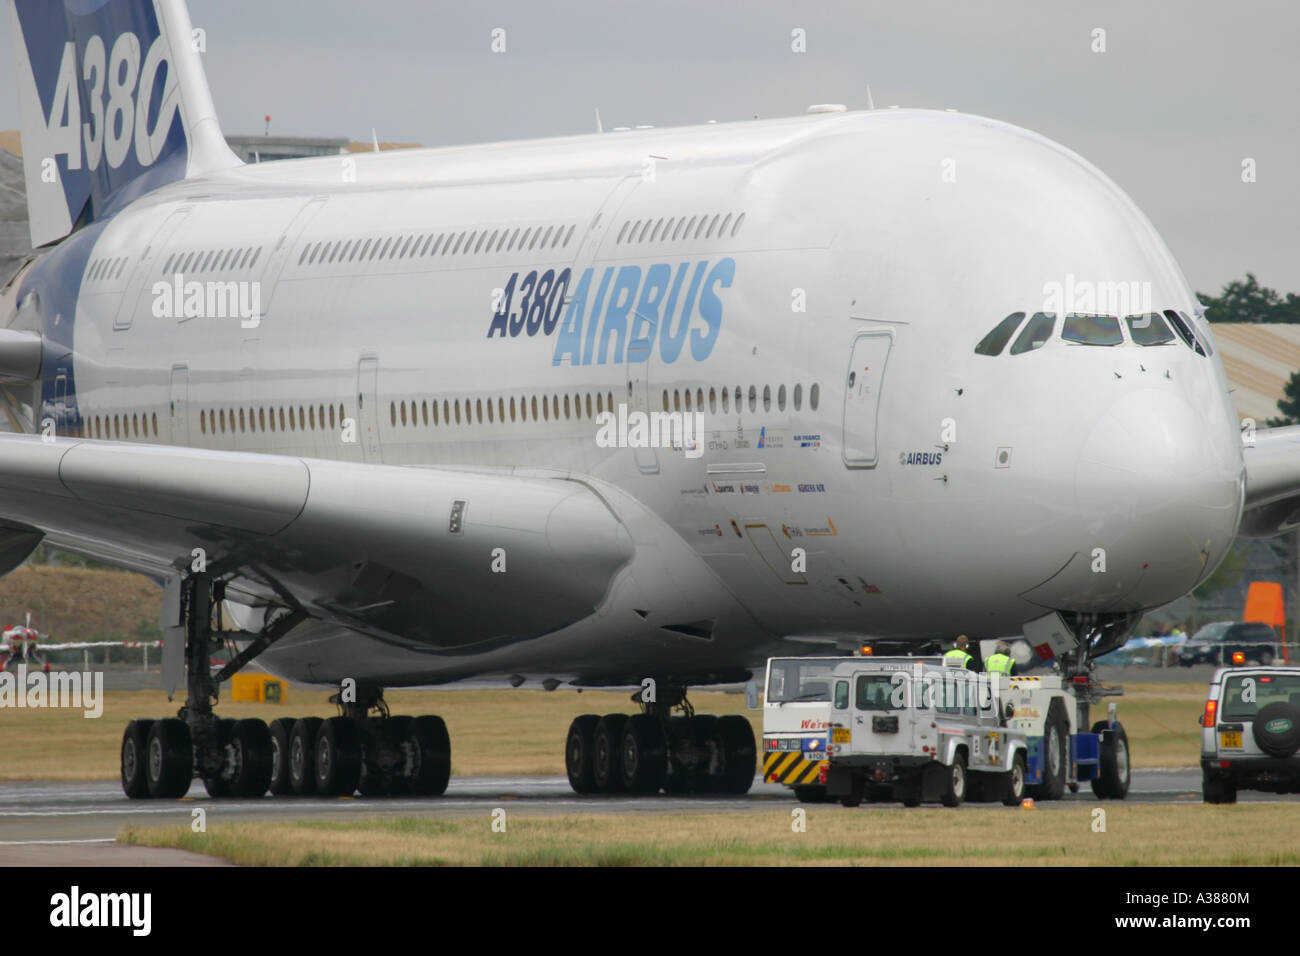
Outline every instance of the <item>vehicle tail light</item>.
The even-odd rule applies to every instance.
[[[1080,675],[1072,678],[1072,682],[1076,685],[1081,686],[1089,684],[1089,677],[1085,675]]]
[[[826,784],[829,764],[824,762],[819,766],[818,779],[820,784]]]
[[[1213,727],[1215,723],[1217,712],[1217,700],[1210,699],[1206,702],[1202,720],[1202,727]]]

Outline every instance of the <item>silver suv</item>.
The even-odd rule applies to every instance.
[[[1300,793],[1300,682],[1300,668],[1277,666],[1239,666],[1218,668],[1211,681],[1201,722],[1202,742],[1203,797],[1206,803],[1235,803],[1239,788],[1279,793]]]

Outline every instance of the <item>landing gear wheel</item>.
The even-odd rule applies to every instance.
[[[266,723],[259,719],[248,718],[240,720],[234,726],[231,741],[233,764],[230,786],[234,796],[247,798],[264,796],[270,784],[271,772],[271,738]]]
[[[1097,797],[1105,799],[1123,799],[1127,796],[1131,776],[1127,736],[1121,724],[1117,723],[1112,732],[1108,723],[1102,720],[1092,726],[1092,733],[1101,735],[1098,776],[1091,781],[1092,790]]]
[[[621,741],[628,718],[622,714],[609,714],[600,718],[593,732],[593,779],[600,793],[617,793],[623,791],[621,764]]]
[[[150,797],[147,775],[147,744],[153,719],[137,719],[129,722],[124,732],[122,742],[120,771],[122,787],[126,796],[131,799],[141,799]]]
[[[356,791],[361,771],[361,742],[359,729],[352,720],[342,717],[335,717],[325,720],[321,726],[314,752],[315,760],[315,778],[317,793],[328,796],[350,796]]]
[[[1068,757],[1068,724],[1060,700],[1053,700],[1045,723],[1043,741],[1043,782],[1028,789],[1034,799],[1050,800],[1060,800],[1065,793]]]
[[[432,715],[423,715],[412,718],[408,728],[406,746],[410,748],[411,772],[409,779],[409,787],[411,794],[419,796],[435,796],[443,794],[448,786],[450,773],[450,740],[443,718]]]
[[[218,737],[217,746],[222,758],[222,769],[216,776],[202,776],[203,784],[209,796],[213,798],[225,798],[232,795],[232,789],[227,770],[229,759],[229,749],[231,745],[236,721],[230,718],[218,719],[216,726],[216,730]]]
[[[940,799],[943,806],[948,807],[958,807],[965,799],[967,778],[965,754],[959,751],[954,756],[953,762],[946,775],[944,784]]]
[[[193,747],[189,730],[184,721],[176,718],[168,718],[154,722],[148,734],[146,779],[150,795],[155,798],[181,798],[188,792],[193,776]]]
[[[271,750],[271,767],[269,791],[272,795],[288,795],[294,793],[290,773],[290,741],[295,721],[290,718],[280,718],[271,722],[269,727]]]
[[[697,767],[687,765],[678,758],[681,753],[686,748],[694,749],[696,743],[695,718],[677,715],[670,718],[668,728],[670,761],[664,788],[667,794],[678,795],[690,793],[696,786]]]
[[[646,714],[636,714],[628,719],[622,736],[620,753],[621,759],[622,782],[625,789],[632,793],[641,794],[656,794],[664,784],[667,770],[666,747],[662,725],[656,717]]]
[[[723,793],[722,771],[724,766],[723,742],[718,735],[718,728],[723,721],[716,714],[696,714],[685,720],[695,752],[700,759],[686,776],[686,790],[693,793]],[[664,782],[665,789],[675,776],[669,766],[668,777]]]
[[[301,797],[316,794],[315,763],[315,747],[320,727],[323,722],[320,718],[308,717],[296,721],[290,734],[289,751],[289,778],[293,792]]]
[[[571,723],[566,740],[565,751],[566,772],[572,789],[576,794],[595,794],[598,789],[595,782],[593,760],[593,737],[595,728],[601,719],[599,715],[587,714],[576,717]]]
[[[722,759],[721,772],[714,778],[719,792],[730,794],[745,794],[751,789],[755,777],[757,748],[753,731],[749,721],[742,715],[727,715],[718,719],[715,734],[718,744],[718,752]]]
[[[1021,804],[1024,798],[1026,790],[1027,765],[1025,756],[1023,752],[1018,752],[1015,757],[1010,771],[1006,776],[1002,803],[1007,806],[1017,806]]]
[[[402,761],[384,773],[384,793],[390,796],[406,796],[411,794],[412,779],[409,771],[414,771],[414,763],[409,759],[413,752],[410,742],[411,726],[414,718],[404,715],[390,717],[386,723],[385,743],[402,757]]]
[[[1231,780],[1218,775],[1212,775],[1207,771],[1203,769],[1203,802],[1211,804],[1235,804],[1237,800],[1237,788]]]

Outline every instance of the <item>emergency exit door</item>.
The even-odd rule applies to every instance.
[[[892,335],[886,331],[860,334],[854,341],[845,381],[842,452],[847,467],[873,467],[878,461],[877,437],[878,438],[880,398],[887,362],[892,344]]]

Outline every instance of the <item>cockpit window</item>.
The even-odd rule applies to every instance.
[[[1185,344],[1204,357],[1207,353],[1193,333],[1191,325],[1183,320],[1174,310],[1165,310],[1164,315],[1169,321]]]
[[[1051,337],[1054,327],[1056,315],[1052,313],[1038,312],[1031,317],[1016,339],[1010,350],[1010,354],[1015,355],[1041,348]]]
[[[1111,346],[1123,344],[1123,338],[1118,318],[1114,316],[1073,313],[1066,316],[1061,337],[1066,341],[1078,344],[1098,346]]]
[[[1179,311],[1179,314],[1193,331],[1198,343],[1202,348],[1204,353],[1207,357],[1213,354],[1213,350],[1208,332],[1198,327],[1188,316],[1186,312]]]
[[[992,356],[996,356],[1000,354],[1013,334],[1025,317],[1025,312],[1017,312],[1008,316],[1000,322],[978,344],[975,349],[976,354]]]
[[[1154,346],[1163,345],[1174,341],[1175,335],[1158,312],[1127,316],[1125,320],[1129,328],[1130,335],[1139,346]]]

